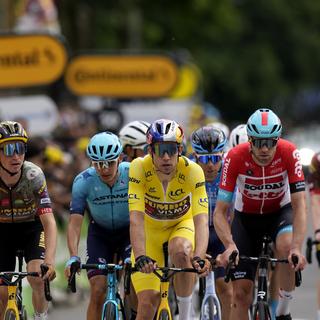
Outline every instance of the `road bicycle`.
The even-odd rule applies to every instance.
[[[164,267],[157,267],[153,272],[160,280],[160,303],[157,310],[156,316],[155,320],[172,320],[172,314],[169,302],[169,296],[170,280],[174,275],[178,273],[185,272],[198,273],[197,269],[191,268],[182,268],[170,267],[166,266]],[[131,275],[134,272],[138,272],[138,270],[135,266],[131,266],[130,261],[127,261],[127,267],[125,273],[125,287],[128,288],[130,287]],[[169,264],[168,263],[168,244],[167,242],[163,244],[163,249],[165,260],[165,265]]]
[[[257,271],[257,279],[256,298],[256,302],[253,307],[253,313],[251,318],[254,320],[271,320],[271,314],[268,303],[268,274],[269,268],[271,263],[289,263],[287,259],[279,259],[270,257],[269,247],[268,245],[271,241],[270,237],[264,236],[262,243],[262,249],[261,254],[257,257],[251,257],[240,255],[238,259],[245,261],[258,264]],[[230,280],[232,269],[235,265],[236,258],[238,255],[238,251],[233,251],[229,258],[229,262],[226,268],[225,282],[227,282]],[[300,269],[295,272],[295,286],[298,287],[301,285],[302,278]],[[293,254],[292,259],[294,265],[297,265],[298,261],[298,257]]]
[[[118,281],[117,272],[126,268],[126,262],[124,265],[114,264],[82,264],[78,262],[73,262],[70,267],[70,276],[68,280],[68,286],[72,292],[76,292],[76,274],[79,269],[91,270],[94,269],[103,270],[106,272],[107,288],[106,296],[102,311],[102,320],[126,320],[126,317],[124,305],[118,290]],[[125,290],[128,291],[128,289]]]
[[[38,277],[40,276],[38,272],[22,272],[23,258],[23,251],[17,251],[18,263],[18,271],[8,272],[0,272],[0,279],[7,285],[8,297],[8,301],[4,317],[4,320],[27,320],[27,312],[23,304],[22,291],[22,281],[26,276]],[[44,288],[45,296],[47,301],[51,301],[52,299],[50,292],[49,280],[44,281]],[[41,265],[41,277],[48,271],[48,267],[44,265]]]
[[[309,264],[313,263],[312,262],[312,249],[314,245],[316,248],[316,256],[319,264],[320,266],[320,242],[316,240],[312,240],[312,238],[308,237],[306,244],[306,259]]]

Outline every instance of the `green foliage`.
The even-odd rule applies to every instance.
[[[181,0],[173,1],[169,0],[153,1],[142,0],[102,1],[69,0],[62,1],[59,9],[63,27],[63,32],[75,50],[92,48],[113,50],[124,49],[157,50],[168,50],[175,51],[183,48],[188,50],[203,73],[204,83],[204,98],[219,107],[226,118],[230,120],[244,120],[257,106],[272,105],[276,99],[294,94],[302,89],[316,87],[318,83],[318,70],[320,66],[320,19],[320,2],[311,0],[299,1],[273,0]],[[79,14],[84,19],[79,21]]]

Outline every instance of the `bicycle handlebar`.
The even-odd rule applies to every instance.
[[[43,265],[40,266],[41,270],[41,274],[40,276],[38,272],[15,272],[17,271],[9,272],[0,272],[0,277],[4,282],[7,285],[12,286],[16,286],[19,281],[28,276],[37,277],[41,277],[47,272],[48,268],[47,266]],[[47,301],[51,301],[52,299],[50,292],[50,284],[48,279],[47,278],[44,282],[44,291],[45,297]],[[13,280],[12,277],[16,277]]]
[[[258,262],[264,259],[268,262],[279,263],[289,263],[288,259],[281,259],[271,258],[270,256],[250,257],[241,255],[238,259],[246,261]],[[225,276],[224,278],[225,282],[229,282],[231,277],[231,269],[235,266],[235,262],[238,255],[238,251],[233,251],[229,257],[229,261],[225,269]],[[295,286],[298,287],[301,285],[302,281],[302,277],[301,270],[299,270],[295,272]],[[298,258],[296,255],[292,255],[292,261],[295,267],[298,263]]]

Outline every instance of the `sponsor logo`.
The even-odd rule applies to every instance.
[[[152,198],[153,199],[159,200],[161,198],[156,196],[155,196],[148,193],[144,194],[148,197]]]
[[[134,199],[139,200],[138,196],[136,195],[138,194],[128,194],[128,199]]]
[[[152,172],[151,171],[147,171],[145,174],[146,179],[147,178],[151,176],[152,176]]]
[[[156,192],[156,188],[154,187],[150,187],[149,190],[150,193],[155,193]]]
[[[141,181],[133,177],[129,177],[129,182],[131,182],[139,184],[140,182]]]
[[[230,158],[227,158],[224,163],[222,175],[222,185],[225,186],[226,186],[227,176],[228,170],[231,160]]]
[[[40,204],[44,204],[51,203],[50,198],[44,198],[40,200]]]
[[[126,193],[122,193],[124,194],[119,194],[115,195],[113,194],[101,196],[94,199],[93,200],[94,203],[97,204],[101,204],[105,203],[106,200],[111,200],[122,199],[126,199],[128,198],[128,194]]]
[[[160,220],[174,220],[178,219],[187,213],[191,207],[190,198],[190,194],[183,199],[180,200],[180,201],[168,203],[164,202],[157,202],[147,198],[145,198],[145,210],[146,214],[155,219]]]
[[[280,158],[276,159],[276,160],[272,162],[271,166],[275,166],[279,164],[281,162],[281,158]]]
[[[185,182],[185,175],[181,173],[179,173],[178,180],[179,183],[181,184]]]
[[[200,198],[199,200],[199,204],[204,207],[207,208],[208,208],[208,202],[209,202],[207,197],[205,198]]]
[[[195,188],[197,188],[201,187],[205,185],[205,182],[199,182],[198,184],[197,182]]]
[[[302,175],[302,167],[300,154],[298,150],[297,149],[293,151],[293,155],[292,153],[294,159],[296,159],[295,166],[295,174],[300,178]]]
[[[174,191],[172,189],[169,193],[169,196],[172,200],[172,198],[182,196],[180,195],[185,194],[184,190],[181,188]]]
[[[262,185],[251,185],[246,183],[245,185],[245,189],[252,190],[270,190],[282,188],[286,185],[282,182],[279,183],[275,183]]]

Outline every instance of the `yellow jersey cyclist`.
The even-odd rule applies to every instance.
[[[57,236],[56,223],[52,212],[51,203],[47,188],[45,176],[40,168],[31,162],[25,160],[25,155],[28,138],[26,132],[20,123],[13,121],[2,121],[0,125],[0,239],[1,245],[0,271],[15,271],[16,254],[17,250],[23,250],[28,272],[40,272],[40,265],[44,263],[49,269],[44,277],[53,280],[55,276],[54,268]],[[43,320],[47,318],[48,303],[45,298],[42,279],[37,277],[27,277],[32,289],[32,299],[36,320]],[[2,319],[7,303],[7,289],[4,284],[0,282],[0,319]]]
[[[148,155],[143,158],[138,158],[131,162],[129,173],[129,200],[130,222],[130,236],[134,260],[140,271],[134,274],[132,278],[138,298],[137,320],[152,319],[159,303],[160,280],[152,273],[156,265],[164,266],[163,243],[168,242],[170,260],[177,267],[194,267],[207,276],[209,267],[206,263],[202,270],[197,262],[205,257],[208,241],[208,201],[205,186],[204,174],[200,166],[181,155],[183,138],[184,134],[180,125],[173,120],[161,119],[153,122],[147,131]],[[190,319],[191,313],[191,299],[195,281],[195,275],[181,273],[174,278],[174,286],[178,301],[179,311],[179,319],[184,320]]]

